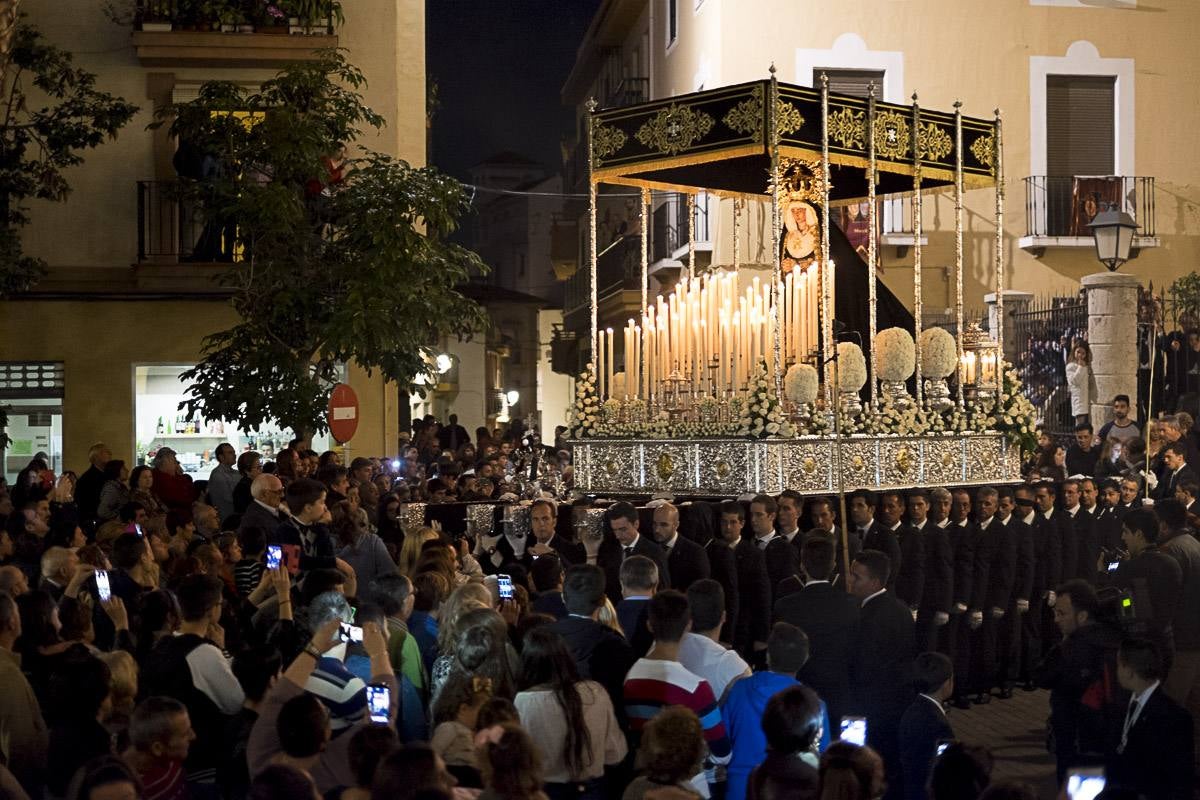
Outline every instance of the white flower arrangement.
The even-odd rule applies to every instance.
[[[751,390],[740,413],[738,435],[754,438],[772,438],[791,435],[791,428],[783,416],[779,402],[769,380],[765,360],[760,360],[750,380]]]
[[[866,361],[861,348],[854,342],[841,342],[837,347],[838,389],[843,392],[857,392],[864,386],[867,380],[867,368]]]
[[[1023,452],[1032,452],[1037,448],[1036,427],[1036,410],[1031,401],[1021,392],[1022,384],[1014,367],[1005,360],[1001,365],[1002,380],[999,397],[994,408],[994,414],[996,421],[992,423],[995,429],[1004,433],[1011,443],[1020,447]]]
[[[925,433],[928,424],[926,418],[914,404],[904,408],[897,407],[889,396],[882,395],[877,408],[872,412],[864,415],[864,429],[869,433],[877,435],[916,436]]]
[[[902,328],[892,327],[877,333],[874,343],[878,366],[879,378],[884,381],[905,381],[915,372],[915,344],[911,334]]]
[[[793,431],[796,436],[826,436],[832,433],[832,422],[828,415],[822,410],[815,408],[810,404],[801,411],[796,418]]]
[[[811,404],[816,400],[818,389],[818,374],[816,369],[808,364],[795,364],[787,370],[784,381],[784,390],[786,398],[795,404]]]
[[[596,388],[595,365],[589,362],[586,366],[584,371],[576,380],[576,396],[570,412],[569,426],[572,436],[579,438],[583,438],[597,435],[600,415],[600,403]]]
[[[932,327],[923,330],[920,337],[922,361],[922,373],[925,377],[937,379],[944,379],[953,373],[957,364],[957,346],[954,337],[942,327]]]

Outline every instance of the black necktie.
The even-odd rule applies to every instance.
[[[625,557],[629,557],[629,556],[633,555],[633,551],[634,549],[632,545],[623,547],[624,551]]]
[[[1138,706],[1137,697],[1131,699],[1129,708],[1126,716],[1118,752],[1123,752],[1127,744],[1128,735],[1133,723]]]

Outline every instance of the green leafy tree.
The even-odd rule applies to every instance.
[[[363,129],[381,128],[385,121],[362,102],[364,76],[339,53],[329,52],[320,60],[290,66],[254,93],[227,82],[206,82],[195,101],[164,109],[161,115],[183,151],[202,165],[203,178],[181,178],[182,201],[203,207],[209,232],[222,231],[220,258],[232,261],[219,280],[232,290],[239,323],[205,338],[202,361],[182,376],[190,389],[181,407],[210,419],[236,420],[249,429],[275,418],[298,432],[325,430],[324,413],[338,364],[353,362],[411,390],[417,374],[428,374],[437,341],[444,336],[468,337],[486,324],[482,310],[455,289],[483,267],[476,255],[446,239],[470,204],[462,185],[430,168],[419,168],[356,144]]]
[[[46,42],[36,28],[18,20],[12,7],[0,8],[0,102],[3,106],[0,134],[0,297],[28,289],[44,271],[44,263],[23,253],[19,229],[28,222],[28,202],[32,199],[64,201],[71,190],[65,171],[83,162],[83,152],[113,138],[137,111],[137,107],[96,88],[96,75],[74,66],[71,54]]]

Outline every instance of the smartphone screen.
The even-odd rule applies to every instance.
[[[1067,780],[1067,794],[1068,800],[1095,800],[1104,790],[1106,786],[1106,780],[1102,768],[1078,768],[1069,770]]]
[[[141,524],[135,524],[134,526],[137,536],[143,536],[143,530]]]
[[[498,574],[497,578],[500,600],[511,600],[514,596],[514,591],[512,581],[510,576],[506,574]]]
[[[951,740],[941,740],[936,746],[936,755],[940,756],[945,753],[945,752],[952,742]]]
[[[340,637],[342,642],[357,643],[363,642],[363,629],[358,626],[351,625],[347,623],[340,623]]]
[[[103,602],[109,601],[111,597],[111,591],[109,577],[107,571],[101,570],[97,570],[95,574],[97,588],[99,599]]]
[[[848,716],[842,718],[841,727],[841,734],[840,739],[861,746],[866,746],[867,730],[867,721],[865,717],[857,716]]]
[[[373,684],[366,687],[370,722],[374,724],[388,724],[390,720],[389,714],[390,710],[390,689],[386,686]]]
[[[268,545],[267,550],[266,567],[270,570],[278,569],[281,563],[282,557],[282,548],[278,545]]]

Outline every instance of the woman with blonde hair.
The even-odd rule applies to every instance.
[[[465,627],[463,620],[464,616],[478,609],[492,609],[491,592],[481,583],[469,583],[456,588],[438,610],[439,623],[437,639],[437,648],[439,655],[434,661],[430,671],[432,688],[435,695],[443,683],[453,661],[458,640]]]
[[[120,738],[128,728],[130,717],[134,709],[138,692],[138,664],[132,655],[124,650],[115,650],[111,652],[100,653],[99,657],[110,669],[110,697],[112,705],[111,714],[104,724],[110,733]]]
[[[605,596],[597,617],[597,621],[621,635],[623,638],[626,635],[620,623],[618,615],[614,606],[609,598]]]
[[[439,538],[439,534],[430,527],[422,527],[405,534],[399,555],[398,572],[411,578],[414,573],[414,568],[421,554],[423,544],[427,541]]]

